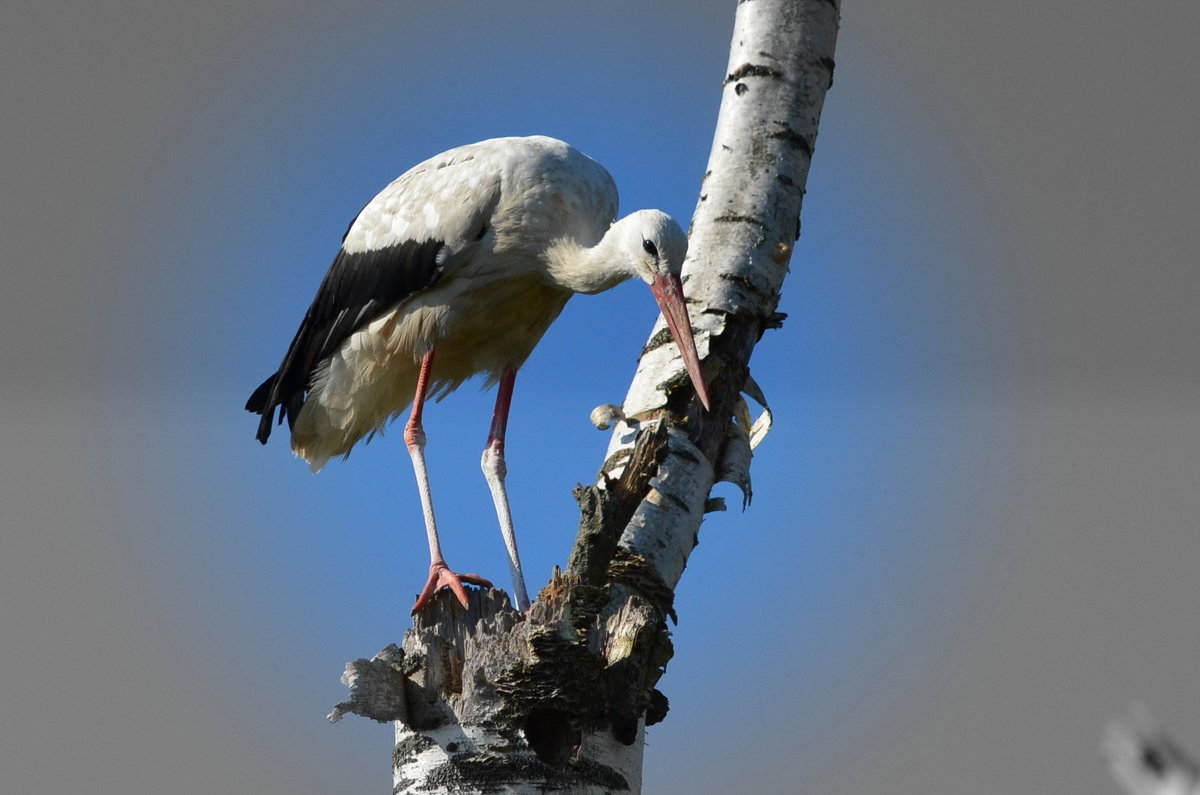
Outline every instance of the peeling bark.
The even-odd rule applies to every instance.
[[[667,621],[674,618],[673,598],[706,511],[724,507],[707,496],[718,476],[738,483],[749,500],[750,429],[742,392],[766,405],[749,376],[750,353],[764,331],[783,322],[775,307],[799,227],[799,212],[825,90],[831,84],[838,9],[833,0],[744,0],[739,4],[717,131],[693,222],[684,279],[713,410],[703,413],[662,319],[647,343],[622,410],[602,411],[600,419],[616,426],[596,484],[576,489],[582,520],[566,572],[556,571],[525,616],[513,610],[502,591],[473,591],[466,612],[445,592],[417,617],[401,644],[350,664],[343,679],[352,694],[329,715],[332,721],[349,712],[395,724],[394,792],[515,793],[639,793],[645,726],[665,718],[669,702],[656,687],[673,653]]]

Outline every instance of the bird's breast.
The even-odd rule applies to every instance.
[[[545,332],[564,307],[571,294],[532,275],[495,280],[475,285],[463,284],[459,297],[449,297],[440,316],[441,322],[437,328],[435,378],[459,382],[478,373],[486,373],[496,378],[505,369],[523,364]]]
[[[435,349],[434,387],[442,392],[452,389],[478,373],[495,379],[507,368],[521,366],[572,295],[530,273],[504,279],[479,273],[445,280],[435,288],[415,296],[381,316],[345,344],[337,357],[353,361],[355,371],[368,377],[372,374],[403,370],[413,371],[425,351]]]

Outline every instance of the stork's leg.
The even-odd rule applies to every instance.
[[[425,606],[440,587],[450,587],[464,607],[468,607],[468,599],[463,582],[488,587],[492,585],[489,581],[475,574],[456,574],[449,569],[442,555],[433,509],[430,486],[423,452],[426,440],[422,422],[423,407],[427,391],[434,355],[432,349],[422,357],[417,385],[408,422],[404,434],[416,477],[425,520],[431,559],[429,577],[412,610],[414,614]]]
[[[499,381],[497,398],[489,435],[481,460],[481,467],[490,487],[507,553],[517,609],[525,612],[530,606],[516,543],[514,527],[505,485],[506,467],[504,456],[504,447],[506,428],[516,374],[516,368],[506,368]]]

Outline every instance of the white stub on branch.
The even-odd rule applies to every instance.
[[[609,430],[615,422],[624,419],[624,414],[621,407],[611,404],[603,404],[593,409],[590,415],[590,421],[599,430]]]

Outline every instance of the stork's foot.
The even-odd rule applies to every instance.
[[[443,562],[438,562],[431,565],[429,577],[424,587],[411,611],[414,615],[428,605],[434,594],[443,587],[449,587],[454,593],[464,608],[469,607],[468,598],[464,583],[475,585],[486,588],[493,587],[491,582],[477,574],[458,574],[449,570],[448,566]]]

